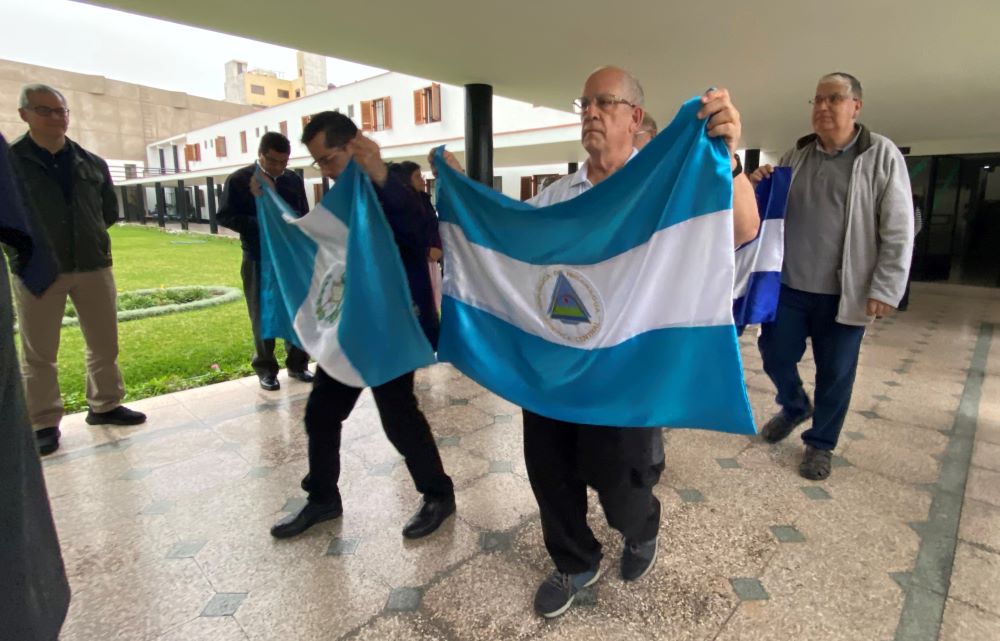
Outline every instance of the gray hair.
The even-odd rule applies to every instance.
[[[596,69],[590,74],[593,75],[604,70],[613,70],[619,72],[623,78],[625,97],[629,99],[634,106],[643,107],[644,103],[644,92],[642,87],[638,80],[629,72],[623,68],[612,65],[606,65]]]
[[[56,89],[48,85],[40,83],[34,83],[23,86],[20,92],[19,101],[19,107],[26,110],[30,105],[30,95],[34,93],[48,93],[58,97],[65,106],[68,103],[62,93]]]
[[[833,80],[842,82],[848,85],[851,93],[854,98],[861,99],[863,98],[862,86],[859,80],[854,76],[845,72],[838,72],[840,71],[827,74],[820,79],[820,83],[827,81]]]

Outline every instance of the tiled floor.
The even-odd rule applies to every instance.
[[[286,542],[273,540],[267,530],[282,514],[300,504],[306,442],[300,421],[309,387],[282,377],[281,392],[262,392],[253,378],[136,402],[151,420],[139,428],[90,429],[78,415],[65,419],[63,449],[45,461],[47,482],[74,593],[63,641],[415,640],[708,640],[995,641],[1000,638],[1000,370],[1000,295],[990,291],[919,286],[910,311],[875,325],[865,343],[852,406],[830,480],[813,484],[796,475],[801,446],[796,436],[774,447],[746,437],[682,430],[666,433],[667,470],[656,492],[663,503],[660,557],[652,574],[629,586],[616,577],[620,539],[604,522],[596,503],[591,524],[606,547],[605,576],[561,619],[545,623],[531,612],[532,591],[550,569],[522,459],[520,412],[443,364],[418,373],[418,393],[457,487],[458,515],[425,541],[405,541],[399,531],[419,502],[404,466],[385,438],[368,392],[345,426],[342,481],[345,515]],[[772,393],[751,335],[742,345],[750,397],[759,421],[774,412]]]

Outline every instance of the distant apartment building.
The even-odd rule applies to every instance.
[[[326,62],[325,57],[300,51],[296,53],[297,75],[295,79],[287,79],[279,72],[261,69],[249,69],[247,62],[235,60],[226,63],[225,97],[227,101],[258,107],[269,107],[328,90]]]
[[[28,129],[17,113],[20,90],[25,84],[42,83],[52,86],[65,94],[71,113],[69,136],[85,147],[107,160],[116,181],[141,175],[149,144],[173,135],[223,122],[254,111],[254,107],[119,81],[96,75],[83,74],[7,60],[0,60],[0,133],[10,140],[21,135]]]

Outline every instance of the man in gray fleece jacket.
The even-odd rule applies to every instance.
[[[837,72],[821,77],[812,104],[813,134],[800,139],[779,164],[792,167],[793,175],[786,212],[784,260],[779,304],[775,322],[763,325],[759,345],[765,370],[775,386],[781,411],[764,425],[760,434],[771,444],[786,438],[797,426],[812,417],[812,427],[802,434],[806,448],[799,474],[814,481],[829,477],[832,455],[849,407],[862,338],[867,323],[897,307],[906,287],[914,233],[914,223],[909,178],[902,154],[891,141],[856,122],[862,106],[861,82],[849,74]],[[807,338],[811,338],[816,365],[815,408],[806,394],[797,368],[804,351]],[[754,185],[772,172],[771,165],[762,166],[749,177]]]

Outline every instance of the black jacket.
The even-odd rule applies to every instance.
[[[13,168],[21,184],[23,195],[29,206],[35,229],[44,233],[58,261],[60,273],[93,271],[112,266],[111,243],[107,229],[118,220],[118,203],[106,162],[67,138],[72,165],[72,187],[67,196],[44,160],[40,158],[37,145],[25,134],[17,139],[10,147]]]
[[[250,190],[250,182],[257,168],[255,163],[234,172],[226,180],[217,219],[218,223],[239,233],[243,249],[256,261],[260,261],[260,241],[255,200]],[[275,180],[276,192],[301,216],[309,212],[309,207],[303,179],[294,172],[287,170]]]

